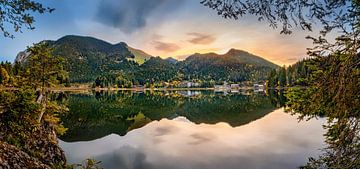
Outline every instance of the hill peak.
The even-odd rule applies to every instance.
[[[233,48],[229,49],[229,51],[225,54],[223,55],[236,54],[242,53],[247,54],[251,54],[248,52],[243,50]]]
[[[199,60],[209,59],[213,60],[215,62],[229,62],[239,64],[248,64],[267,67],[276,68],[279,66],[267,60],[262,57],[252,54],[246,51],[232,48],[226,53],[224,54],[218,54],[213,52],[202,54],[196,53],[192,55],[185,59],[185,61],[196,60],[201,61]]]
[[[124,42],[121,42],[114,44],[111,43],[94,37],[89,36],[71,35],[65,35],[57,40],[56,42],[70,42],[68,41],[75,42],[81,42],[96,43],[111,46],[126,46],[128,45]]]

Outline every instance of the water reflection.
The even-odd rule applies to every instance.
[[[121,91],[115,92],[61,93],[57,99],[68,104],[71,112],[61,118],[65,126],[69,129],[65,135],[61,137],[60,145],[64,150],[70,163],[78,163],[87,158],[92,158],[102,161],[102,166],[106,168],[171,168],[180,169],[195,168],[199,169],[204,168],[281,168],[295,168],[305,163],[308,157],[318,155],[319,149],[323,147],[322,142],[323,130],[321,124],[324,120],[315,120],[299,123],[295,117],[285,113],[279,107],[283,106],[286,100],[281,91],[258,92],[248,91],[242,91],[238,93],[221,93],[210,91]]]
[[[296,117],[284,113],[282,109],[278,109],[268,114],[262,118],[247,124],[236,127],[233,127],[227,123],[221,122],[214,124],[197,124],[192,122],[184,116],[179,116],[173,119],[163,119],[159,121],[154,121],[141,128],[132,131],[123,136],[112,134],[102,138],[90,141],[82,142],[68,142],[60,141],[60,145],[65,151],[70,163],[76,163],[87,158],[94,158],[101,161],[104,168],[120,168],[124,169],[141,168],[155,168],[159,169],[171,168],[180,169],[195,168],[199,169],[206,168],[214,169],[225,168],[267,168],[282,169],[295,168],[303,164],[307,161],[307,157],[317,155],[318,149],[322,147],[322,138],[323,130],[321,124],[324,120],[311,120],[306,122],[298,123]]]
[[[69,94],[67,100],[70,110],[66,116],[62,117],[65,127],[69,128],[66,134],[60,138],[67,142],[78,141],[88,141],[96,139],[112,134],[124,135],[134,129],[139,128],[155,120],[160,120],[164,118],[171,119],[181,116],[185,117],[192,122],[199,124],[203,123],[210,124],[215,124],[219,122],[225,122],[234,127],[246,124],[262,117],[276,109],[279,105],[278,93],[270,93],[268,97],[264,93],[250,94],[245,95],[241,94],[221,94],[210,91],[149,91],[142,93],[127,91],[121,91],[117,92],[97,92],[93,94]]]

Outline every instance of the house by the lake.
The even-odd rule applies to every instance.
[[[254,84],[254,92],[260,92],[264,91],[265,87],[263,84]]]
[[[199,87],[200,85],[200,83],[187,81],[183,81],[177,86],[180,87],[184,88]]]
[[[231,86],[229,85],[228,84],[225,80],[223,84],[224,85],[214,85],[215,92],[220,91],[218,92],[225,91],[231,90]]]

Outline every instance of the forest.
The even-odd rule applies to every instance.
[[[29,57],[20,62],[1,62],[0,70],[0,168],[100,168],[95,160],[85,160],[83,164],[68,164],[64,153],[58,145],[59,137],[71,139],[73,130],[66,129],[60,117],[68,117],[67,123],[78,125],[83,118],[73,119],[67,115],[69,108],[66,101],[60,102],[51,88],[70,86],[74,83],[87,83],[95,87],[130,87],[134,85],[143,85],[147,87],[162,87],[166,83],[177,83],[183,81],[197,82],[206,87],[226,81],[235,83],[250,82],[264,82],[269,89],[279,89],[275,92],[284,92],[286,98],[280,97],[281,104],[286,112],[297,117],[301,121],[323,117],[327,121],[323,124],[325,145],[319,156],[312,157],[300,168],[360,168],[360,86],[360,37],[360,2],[356,0],[336,0],[322,1],[290,0],[285,2],[280,0],[201,0],[201,4],[224,18],[237,20],[246,15],[252,15],[260,21],[268,23],[271,28],[280,28],[280,33],[292,36],[293,29],[300,28],[305,31],[312,31],[314,22],[322,26],[316,37],[305,37],[313,42],[313,47],[307,49],[307,58],[287,67],[281,67],[241,50],[231,50],[222,55],[212,53],[192,55],[180,62],[170,62],[159,57],[153,57],[141,64],[134,61],[134,55],[125,43],[111,44],[91,38],[84,38],[73,36],[66,36],[56,41],[43,41],[28,47]],[[0,1],[0,30],[5,38],[16,38],[11,32],[20,32],[24,29],[33,29],[35,14],[53,13],[54,9],[32,0],[10,1]],[[204,120],[195,108],[204,106],[204,110],[220,108],[228,102],[221,101],[217,103],[216,97],[203,98],[191,100],[197,104],[188,103],[186,99],[175,101],[167,95],[160,106],[153,109],[165,107],[164,113],[171,110],[170,106],[178,108],[178,113],[201,122]],[[95,98],[84,96],[87,101],[104,112],[119,105],[110,102],[103,103],[101,95]],[[255,105],[243,102],[244,106],[256,112],[255,108],[261,105],[274,109],[271,102],[254,97],[242,96],[236,99],[258,99]],[[127,122],[135,122],[137,118],[136,113],[117,118]],[[112,113],[106,114],[92,114],[105,120],[114,119]],[[132,101],[120,95],[114,99],[117,103]],[[222,109],[243,108],[236,102]],[[218,104],[214,107],[208,107],[202,104],[212,100]],[[336,38],[329,40],[327,35],[336,30]],[[120,107],[122,109],[133,109],[130,104]],[[79,113],[78,116],[85,116],[91,122],[92,117]],[[154,114],[141,110],[149,117]],[[219,114],[212,116],[205,116],[206,121]],[[155,101],[161,100],[156,96],[151,96]],[[70,106],[77,107],[74,103],[70,99]],[[224,117],[226,121],[232,117]],[[228,99],[232,97],[219,96]],[[120,134],[127,133],[120,130]],[[92,125],[90,122],[83,125]],[[267,92],[269,96],[273,92]]]

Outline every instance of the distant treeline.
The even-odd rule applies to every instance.
[[[25,83],[29,83],[34,82],[34,78],[38,78],[42,80],[49,80],[49,78],[45,76],[41,77],[35,77],[37,76],[41,76],[41,74],[39,74],[35,73],[34,69],[43,69],[38,65],[36,65],[22,64],[18,62],[13,63],[13,64],[9,62],[0,62],[0,87],[18,87]],[[57,83],[63,86],[70,86],[70,83],[69,78],[67,74],[53,73],[49,73],[52,74],[56,77],[55,80],[60,83]],[[30,86],[32,84],[25,84]]]
[[[308,85],[306,79],[311,73],[311,70],[308,63],[311,62],[311,59],[305,59],[287,67],[283,66],[282,68],[278,69],[273,69],[270,73],[267,79],[267,83],[266,84],[268,88],[286,87],[299,86],[306,86]]]
[[[141,65],[131,61],[124,60],[120,65],[127,65],[126,68],[118,68],[114,67],[110,70],[105,71],[100,75],[98,75],[93,83],[93,87],[113,87],[126,88],[135,86],[154,87],[212,87],[216,84],[221,84],[225,81],[229,83],[239,83],[246,84],[254,82],[265,82],[267,75],[272,69],[271,67],[239,63],[232,63],[232,59],[226,60],[226,57],[223,62],[218,64],[204,63],[204,61],[196,60],[197,61],[189,60],[175,63],[171,63],[159,57],[153,57]]]
[[[265,82],[270,70],[279,68],[280,67],[260,57],[242,50],[232,49],[226,53],[221,55],[214,53],[208,53],[202,54],[196,53],[181,61],[173,59],[164,59],[157,57],[146,56],[145,52],[138,50],[135,51],[125,43],[112,44],[92,37],[72,36],[65,36],[55,41],[44,41],[51,50],[52,55],[63,58],[63,69],[69,73],[69,83],[92,84],[99,87],[130,87],[138,85],[150,87],[177,86],[184,86],[186,82],[194,83],[195,86],[202,87],[213,87],[214,84],[221,84],[225,81],[231,83]],[[19,53],[16,60],[22,64],[31,59],[33,54],[30,51],[26,50]],[[140,57],[145,58],[143,62],[137,62]],[[139,56],[139,52],[144,54]]]

